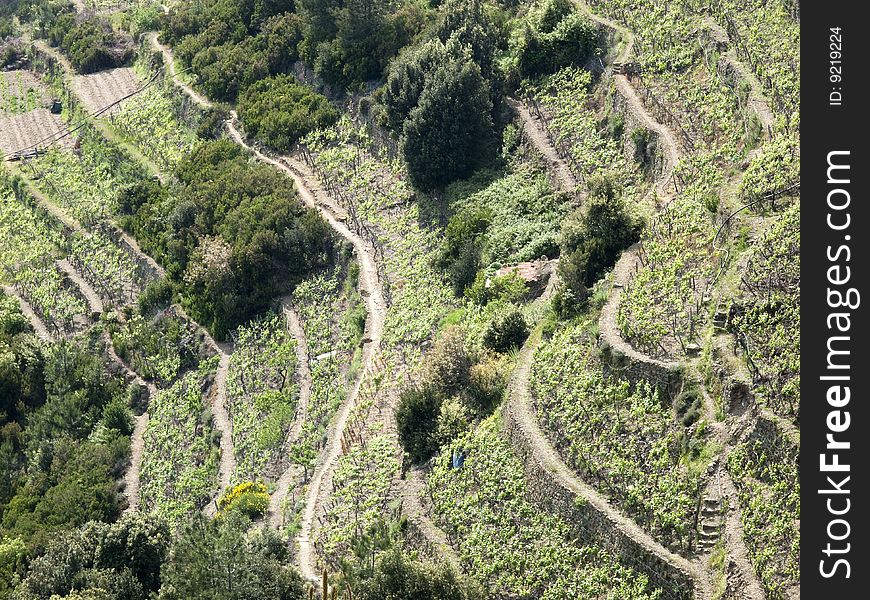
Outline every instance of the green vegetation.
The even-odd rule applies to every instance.
[[[799,423],[800,408],[800,202],[795,202],[785,211],[757,242],[752,250],[741,283],[745,296],[745,304],[735,306],[735,316],[730,320],[738,342],[744,350],[747,364],[763,400],[775,413]]]
[[[695,511],[700,489],[700,475],[712,454],[703,436],[704,425],[687,428],[675,419],[687,410],[679,407],[674,414],[669,406],[649,384],[641,383],[632,390],[627,381],[605,378],[595,357],[595,339],[590,330],[590,323],[581,320],[555,333],[536,353],[532,384],[538,414],[558,448],[571,466],[653,534],[663,544],[684,552],[693,545]]]
[[[170,88],[157,84],[153,84],[137,95],[134,100],[122,104],[118,113],[112,115],[110,119],[112,125],[122,132],[128,141],[162,169],[171,170],[193,149],[194,137],[190,127],[182,123],[178,115],[179,111],[178,102]]]
[[[196,367],[200,348],[193,338],[190,324],[172,312],[161,310],[152,316],[135,313],[126,319],[109,320],[107,326],[114,348],[120,357],[137,373],[144,379],[153,381],[162,386],[170,385],[186,370]]]
[[[510,596],[533,597],[549,600],[568,596],[595,597],[600,595],[629,600],[659,598],[660,590],[651,589],[645,577],[620,564],[617,558],[574,537],[569,524],[554,515],[542,512],[526,500],[527,485],[523,477],[522,464],[498,433],[498,422],[493,416],[474,431],[461,436],[437,456],[427,486],[438,519],[450,534],[455,547],[473,579],[485,589],[490,597]],[[452,469],[453,450],[460,450],[466,457],[462,468]]]
[[[723,180],[723,174],[711,165],[707,156],[698,156],[681,165],[681,169],[691,169],[693,180],[681,191],[680,195],[656,216],[642,236],[639,256],[642,266],[627,287],[619,307],[618,324],[624,337],[646,352],[656,356],[678,356],[685,352],[688,345],[699,342],[703,327],[709,318],[706,304],[729,255],[722,242],[714,243],[718,228],[709,207],[718,208],[718,190]]]
[[[577,6],[570,0],[539,0],[530,9],[525,18],[521,34],[514,43],[518,70],[521,77],[533,77],[539,75],[552,73],[560,68],[570,66],[580,66],[595,54],[599,34],[594,24],[577,10]]]
[[[302,578],[290,565],[291,559],[287,545],[274,530],[251,528],[249,519],[238,511],[232,511],[224,517],[211,520],[200,515],[194,518],[181,529],[161,572],[160,598],[168,600],[232,600],[239,597],[270,598],[277,600],[301,600],[305,597]]]
[[[160,587],[161,566],[168,556],[170,541],[170,531],[160,520],[145,515],[128,514],[111,524],[95,521],[88,522],[78,529],[62,533],[50,542],[44,554],[33,561],[15,596],[24,600],[40,600],[46,598],[99,598],[144,600],[157,592]]]
[[[3,279],[12,282],[52,333],[68,333],[77,329],[79,319],[88,312],[84,301],[61,275],[54,263],[55,259],[61,255],[65,240],[56,223],[19,201],[12,189],[0,183],[0,266],[3,272]]]
[[[140,498],[142,509],[158,515],[175,527],[210,502],[212,492],[217,486],[219,448],[215,440],[208,403],[208,382],[212,380],[217,360],[212,358],[201,362],[196,370],[190,371],[170,387],[159,391],[149,406],[150,419],[144,435],[144,452],[141,471]]]
[[[743,533],[755,569],[769,598],[778,599],[784,597],[783,589],[800,583],[799,559],[800,539],[800,483],[796,451],[784,440],[779,440],[773,449],[757,440],[751,440],[736,448],[728,457],[728,468],[737,486],[742,512]]]
[[[262,477],[266,467],[273,464],[283,446],[287,432],[294,419],[298,398],[298,390],[294,380],[296,361],[296,344],[286,328],[283,317],[271,316],[237,329],[227,384],[228,409],[232,419],[233,446],[236,457],[235,480],[242,480]]]
[[[238,112],[247,134],[282,153],[288,153],[299,139],[313,130],[333,126],[338,118],[338,112],[331,106],[326,98],[312,91],[289,76],[279,76],[261,80],[247,88],[240,96]]]
[[[629,213],[622,198],[608,181],[597,184],[590,193],[583,208],[575,212],[562,224],[561,239],[561,253],[558,272],[563,286],[556,300],[556,310],[562,314],[569,314],[576,310],[578,304],[586,299],[588,292],[594,285],[616,262],[622,252],[639,239],[641,224],[637,218]]]
[[[14,301],[0,296],[0,347],[2,351],[0,363],[0,469],[0,538],[21,539],[31,555],[40,553],[53,538],[65,530],[82,525],[90,520],[110,521],[118,517],[121,507],[115,483],[129,452],[129,437],[132,427],[127,401],[128,391],[121,381],[107,373],[102,361],[99,340],[84,338],[43,346],[27,333],[29,328],[23,324]]]
[[[265,77],[287,71],[298,57],[296,46],[300,39],[301,22],[297,16],[289,11],[295,3],[291,0],[278,0],[270,2],[255,2],[248,0],[208,0],[178,6],[167,16],[161,18],[161,39],[176,47],[177,56],[185,66],[192,67],[204,92],[214,100],[233,101],[245,87]]]
[[[290,304],[299,316],[308,347],[311,378],[311,393],[301,426],[300,437],[290,450],[290,460],[304,468],[305,480],[313,469],[319,449],[324,443],[329,422],[346,396],[347,387],[355,373],[356,350],[363,332],[358,320],[352,315],[361,308],[362,300],[356,288],[357,267],[353,263],[349,267],[337,266],[330,271],[316,275],[298,284],[294,290]]]
[[[172,192],[152,184],[140,183],[126,191],[120,203],[129,214],[123,221],[125,228],[138,239],[143,248],[162,262],[182,298],[182,304],[193,318],[210,329],[215,336],[223,339],[233,328],[266,309],[274,297],[315,269],[326,264],[332,252],[332,235],[314,211],[302,207],[290,180],[267,165],[250,163],[243,150],[229,140],[220,140],[201,144],[179,164],[176,173],[180,186]]]
[[[86,20],[78,20],[74,12],[61,12],[54,20],[47,32],[48,42],[54,46],[59,46],[79,73],[91,73],[109,68],[122,66],[132,58],[132,41],[113,31],[109,22],[99,17],[92,17]]]
[[[165,77],[104,121],[86,126],[36,159],[9,163],[0,191],[0,304],[0,596],[31,600],[311,598],[290,557],[313,471],[327,448],[339,457],[327,465],[309,533],[315,570],[323,566],[323,598],[421,600],[598,598],[648,600],[669,596],[585,528],[541,507],[542,484],[531,477],[500,422],[500,405],[530,401],[539,424],[569,470],[664,547],[712,568],[716,589],[749,582],[734,554],[735,531],[711,544],[712,465],[725,464],[738,492],[721,503],[738,507],[750,560],[770,600],[781,600],[799,583],[798,443],[771,429],[775,414],[799,424],[799,16],[792,1],[733,0],[661,4],[650,0],[388,0],[200,0],[192,2],[85,0],[104,15],[76,14],[67,0],[10,0],[0,8],[0,63],[17,68],[0,77],[0,110],[19,135],[25,114],[58,96],[68,125],[84,117],[73,92],[39,55],[26,59],[25,37],[47,39],[83,73],[128,63],[141,33],[154,30],[173,49],[183,78],[216,105],[204,111]],[[253,145],[283,154],[329,218],[305,207],[292,180],[227,137],[224,124],[235,108]],[[608,340],[616,332],[639,354],[672,361],[683,385],[662,398],[662,381],[644,381]],[[150,80],[162,58],[144,42],[133,65],[141,81]],[[752,395],[738,416],[723,383],[748,376]],[[218,489],[223,434],[229,433],[235,467],[228,489]],[[217,356],[202,327],[227,344],[226,388]],[[637,250],[618,279],[606,275],[633,243]],[[589,10],[631,28],[634,43],[595,18]],[[462,572],[447,564],[435,525],[443,530]],[[329,428],[343,402],[354,400],[342,430]],[[232,426],[225,432],[211,411],[223,399]],[[283,482],[277,515],[269,511],[270,489]],[[597,312],[617,297],[616,326]],[[139,480],[137,504],[127,508],[123,495]],[[94,288],[105,309],[92,311],[89,288]],[[677,158],[658,124],[675,134]],[[516,97],[533,116],[512,113]],[[331,229],[360,238],[340,243]],[[166,270],[163,278],[138,246]],[[64,212],[83,226],[64,226]]]
[[[636,187],[640,185],[638,169],[627,161],[623,152],[622,140],[610,136],[600,127],[594,110],[590,110],[592,77],[590,72],[576,67],[566,67],[533,83],[528,83],[524,90],[535,102],[545,120],[546,126],[554,144],[576,177],[583,182],[594,182],[601,179],[617,182],[625,195],[631,198]]]

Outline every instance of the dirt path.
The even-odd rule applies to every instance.
[[[297,377],[299,384],[299,399],[296,410],[296,417],[286,439],[288,446],[297,441],[307,417],[307,413],[312,391],[312,377],[310,367],[310,358],[306,336],[296,311],[284,304],[284,311],[288,329],[296,341],[297,367]],[[266,518],[276,530],[283,525],[282,507],[289,492],[290,487],[300,468],[297,464],[291,464],[282,474],[276,483],[276,488],[271,496]]]
[[[215,104],[181,80],[176,71],[174,60],[174,56],[171,49],[159,42],[157,32],[151,32],[147,34],[147,38],[152,47],[161,52],[166,66],[168,75],[172,78],[174,83],[198,105],[203,108],[213,108]]]
[[[360,285],[364,291],[368,315],[364,338],[370,341],[364,346],[360,375],[353,384],[327,432],[328,441],[309,483],[298,538],[298,559],[300,570],[306,579],[316,582],[319,578],[312,538],[316,513],[328,493],[328,484],[341,452],[341,439],[351,413],[356,404],[363,381],[373,366],[375,353],[379,350],[386,314],[386,305],[373,253],[364,240],[350,230],[330,207],[333,203],[324,201],[324,194],[309,186],[305,180],[314,178],[299,161],[287,158],[277,159],[267,156],[248,144],[237,127],[237,116],[234,110],[226,124],[227,130],[234,141],[254,154],[257,159],[282,171],[291,177],[304,204],[317,210],[332,228],[353,245],[360,268]],[[213,103],[188,86],[178,78],[174,65],[172,51],[157,40],[156,34],[147,34],[150,44],[162,53],[168,72],[175,84],[200,106],[212,107]],[[225,472],[222,455],[221,481]]]
[[[618,325],[618,316],[622,293],[631,280],[640,264],[640,260],[638,256],[639,246],[635,244],[623,253],[614,268],[612,278],[612,288],[606,302],[599,315],[599,336],[603,341],[635,362],[651,365],[660,370],[672,369],[678,366],[678,361],[665,361],[659,360],[637,350],[627,341],[623,337]]]
[[[622,534],[643,547],[645,551],[690,576],[695,588],[695,598],[709,598],[712,594],[712,587],[707,575],[698,565],[672,552],[663,546],[632,520],[623,515],[593,488],[581,480],[562,460],[557,451],[541,429],[532,405],[530,379],[534,354],[541,340],[540,326],[531,335],[519,353],[517,364],[509,385],[509,394],[504,417],[506,422],[513,421],[525,440],[532,456],[559,486],[572,492],[578,500],[585,501],[601,514]]]
[[[762,585],[755,573],[743,536],[743,530],[741,522],[741,509],[737,490],[727,470],[720,465],[715,474],[722,498],[726,499],[728,508],[723,525],[722,535],[728,552],[728,556],[734,563],[738,571],[738,581],[731,584],[740,588],[744,600],[765,600],[766,596]]]
[[[668,179],[680,156],[679,146],[675,136],[671,130],[654,119],[647,110],[627,76],[619,73],[613,73],[614,81],[618,91],[625,100],[631,113],[639,123],[659,136],[666,160],[659,183],[659,189],[663,192]],[[582,0],[573,0],[580,10],[586,14],[591,20],[619,35],[623,42],[623,46],[614,61],[616,63],[624,63],[630,60],[634,47],[634,33],[624,26],[597,14]]]
[[[35,312],[28,302],[11,286],[5,285],[0,286],[6,294],[18,300],[22,314],[28,319],[35,332],[39,338],[47,342],[51,342],[53,338],[49,332],[45,324]]]
[[[102,314],[105,310],[101,299],[99,295],[94,289],[78,272],[70,263],[68,259],[64,258],[56,261],[57,266],[62,270],[79,289],[87,300],[91,313],[96,314]]]
[[[418,467],[411,467],[406,474],[406,478],[400,487],[402,498],[402,512],[420,529],[420,533],[426,538],[433,547],[448,563],[458,573],[462,573],[460,558],[450,543],[446,534],[429,516],[421,500],[425,484],[423,471]]]
[[[215,502],[210,503],[204,508],[205,515],[214,516],[217,511],[217,501],[230,486],[236,465],[232,435],[232,422],[227,409],[227,379],[232,349],[229,344],[216,342],[206,330],[200,326],[200,330],[207,343],[219,357],[219,362],[214,381],[214,390],[211,400],[213,423],[220,435],[220,456],[218,478],[218,488],[215,498]]]
[[[733,68],[738,73],[742,80],[746,81],[750,86],[750,93],[748,101],[758,116],[768,138],[770,137],[773,131],[776,119],[769,102],[760,83],[754,73],[737,57],[736,50],[732,49],[722,56],[723,60]]]
[[[569,192],[575,191],[578,186],[579,182],[566,163],[560,156],[549,137],[542,127],[539,120],[534,117],[524,103],[512,98],[507,98],[507,104],[517,113],[523,124],[523,133],[544,158],[560,189]]]
[[[140,475],[144,448],[144,433],[148,426],[149,416],[146,411],[142,414],[134,417],[134,427],[131,437],[131,462],[124,476],[125,485],[124,490],[128,505],[124,512],[133,512],[138,510],[139,504]],[[109,358],[121,367],[127,377],[133,380],[148,391],[150,401],[157,395],[157,389],[155,385],[147,382],[137,373],[116,353],[109,335],[105,332],[103,336]]]
[[[302,201],[308,206],[317,210],[335,231],[353,245],[360,268],[360,285],[364,291],[368,316],[366,323],[364,338],[370,340],[363,349],[361,374],[354,383],[329,428],[327,434],[328,441],[309,483],[298,539],[299,546],[298,557],[300,570],[305,578],[316,582],[319,577],[312,541],[315,517],[318,510],[329,494],[329,483],[341,453],[341,439],[351,413],[356,404],[363,382],[372,372],[375,354],[379,351],[387,309],[373,251],[366,242],[346,226],[323,199],[324,193],[313,192],[307,181],[315,178],[300,161],[285,156],[279,160],[266,155],[248,144],[238,129],[235,111],[231,111],[232,118],[227,122],[227,129],[233,140],[250,151],[261,161],[282,170],[292,178]]]

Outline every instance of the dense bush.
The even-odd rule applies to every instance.
[[[480,591],[467,582],[446,563],[433,564],[429,561],[424,561],[411,554],[406,553],[398,545],[378,557],[373,577],[354,590],[354,597],[363,600],[469,600],[480,597]]]
[[[517,56],[518,68],[521,77],[530,77],[554,72],[563,67],[574,65],[582,65],[595,51],[598,39],[598,32],[593,22],[578,11],[576,5],[569,0],[543,0],[536,3],[529,11],[524,27],[514,50]]]
[[[249,518],[258,518],[263,516],[268,508],[269,500],[269,495],[263,483],[246,482],[235,486],[224,494],[218,501],[218,507],[221,512],[225,514],[232,510],[237,510]]]
[[[325,97],[312,91],[289,76],[281,75],[261,80],[247,88],[239,97],[238,111],[246,132],[258,140],[280,152],[287,153],[300,138],[314,129],[324,128],[332,125],[338,120],[338,112]]]
[[[520,309],[512,309],[496,315],[489,324],[484,332],[483,341],[484,346],[496,352],[505,353],[518,348],[522,346],[529,334],[529,327]]]
[[[234,600],[240,598],[267,598],[275,600],[301,600],[305,597],[302,577],[292,568],[287,543],[273,530],[266,528],[249,531],[250,521],[239,512],[231,512],[224,517],[212,520],[200,515],[195,516],[192,521],[183,527],[171,550],[170,556],[162,572],[161,600]]]
[[[86,598],[96,597],[109,600],[144,600],[159,590],[161,566],[168,553],[170,538],[168,527],[151,516],[131,512],[112,524],[91,521],[78,529],[63,534],[49,544],[46,553],[33,561],[16,597],[22,600],[40,600],[51,597],[66,596],[74,591]]]
[[[301,38],[301,24],[298,16],[292,13],[294,2],[290,0],[212,0],[206,3],[193,3],[176,7],[162,22],[162,34],[167,41],[175,46],[176,54],[185,65],[192,66],[204,91],[213,98],[232,102],[244,88],[267,76],[288,71],[298,57],[297,46]]]
[[[331,84],[343,87],[352,87],[366,81],[380,78],[389,60],[423,28],[424,20],[419,4],[412,2],[389,3],[376,0],[297,0],[298,13],[302,23],[302,38],[299,48],[301,57],[314,68],[315,73]]]
[[[412,182],[421,189],[428,190],[443,186],[459,178],[466,177],[488,159],[494,146],[494,133],[491,115],[492,107],[488,82],[483,77],[479,66],[472,60],[467,48],[455,45],[447,49],[447,61],[437,65],[427,76],[418,101],[402,125],[401,147]],[[437,40],[430,44],[441,44]]]
[[[137,186],[126,191],[120,203],[130,214],[123,219],[124,225],[150,253],[163,263],[185,306],[193,318],[210,329],[217,337],[223,337],[234,327],[267,308],[273,297],[329,261],[333,250],[331,231],[314,210],[304,208],[298,199],[291,180],[269,166],[250,162],[245,152],[229,139],[203,143],[177,167],[178,188],[172,196],[158,186]]]
[[[47,346],[37,341],[13,298],[0,294],[0,534],[3,563],[0,567],[0,591],[11,584],[11,570],[18,573],[22,565],[21,544],[27,555],[37,554],[53,539],[66,530],[92,520],[114,520],[119,514],[116,480],[128,454],[131,423],[125,388],[105,371],[98,346],[86,339],[60,342]]]
[[[50,43],[61,48],[75,68],[82,73],[90,73],[123,65],[133,56],[132,44],[130,40],[113,31],[109,23],[101,18],[93,17],[79,22],[74,13],[60,13],[49,29],[47,36]]]
[[[467,176],[491,159],[496,145],[492,113],[497,104],[499,86],[494,67],[495,40],[489,29],[490,24],[479,2],[452,1],[447,3],[436,31],[436,38],[405,52],[390,68],[382,98],[387,123],[401,136],[400,145],[413,183],[424,191],[442,187],[454,180]]]
[[[629,214],[619,193],[606,181],[600,185],[590,185],[591,191],[586,206],[571,216],[564,224],[561,235],[561,257],[559,265],[559,275],[565,287],[556,305],[563,314],[569,313],[576,308],[576,303],[585,300],[589,290],[603,274],[614,265],[622,251],[640,239],[641,222]]]
[[[396,417],[399,439],[412,461],[417,462],[425,461],[434,454],[437,449],[437,441],[434,436],[441,405],[441,399],[435,390],[429,387],[412,387],[403,391],[396,412]]]

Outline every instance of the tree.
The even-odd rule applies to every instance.
[[[54,595],[65,596],[75,590],[88,597],[88,591],[104,593],[98,597],[113,600],[143,600],[159,589],[161,567],[167,555],[170,542],[170,533],[167,525],[153,516],[134,513],[124,515],[117,523],[89,522],[78,529],[64,533],[50,543],[44,555],[34,559],[19,589],[19,597],[26,600],[48,598]]]
[[[304,591],[302,577],[289,565],[290,559],[287,548],[272,529],[249,533],[250,520],[238,511],[231,511],[223,517],[212,520],[198,514],[182,528],[162,575],[163,582],[160,592],[160,600],[241,600],[251,598],[266,598],[278,600],[302,600]]]
[[[414,555],[407,554],[398,546],[394,546],[391,550],[381,555],[378,560],[374,576],[369,580],[362,583],[354,592],[354,597],[363,600],[467,600],[483,597],[480,591],[467,582],[446,563],[434,564],[421,561]]]
[[[435,390],[430,387],[411,387],[402,392],[396,412],[396,419],[399,439],[403,447],[413,461],[418,462],[424,461],[431,457],[437,449],[437,442],[435,435],[441,403],[441,399]]]
[[[500,353],[506,353],[513,349],[519,348],[525,341],[529,334],[529,327],[520,309],[515,308],[496,315],[488,325],[483,337],[483,343],[485,347]]]
[[[609,269],[614,265],[621,252],[639,239],[642,222],[628,213],[620,192],[612,181],[602,180],[590,183],[590,194],[585,207],[577,211],[566,220],[561,233],[561,256],[559,266],[559,275],[570,296],[577,301],[584,301],[590,287]],[[573,305],[564,296],[555,303],[563,314],[571,312]]]
[[[465,51],[458,49],[450,53],[453,58],[435,68],[434,72],[427,78],[417,106],[412,109],[403,127],[401,147],[412,182],[424,191],[443,186],[454,180],[468,175],[486,161],[494,145],[494,130],[491,116],[492,108],[488,85],[481,74],[480,68]]]

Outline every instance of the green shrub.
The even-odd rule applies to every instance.
[[[485,347],[500,353],[505,353],[522,346],[529,334],[529,328],[525,318],[519,309],[515,308],[495,316],[487,327],[483,337],[483,343]]]
[[[282,153],[287,153],[300,138],[313,130],[329,127],[338,120],[338,112],[325,97],[300,84],[292,76],[280,75],[258,81],[246,89],[239,97],[238,112],[247,132],[256,139]]]
[[[485,416],[491,413],[504,396],[508,381],[507,372],[508,366],[505,357],[487,353],[482,359],[471,367],[470,372],[467,401],[471,408],[480,416]]]
[[[558,304],[562,311],[579,306],[587,297],[588,291],[602,275],[614,265],[621,252],[640,239],[641,222],[629,214],[619,193],[610,181],[600,181],[593,186],[585,207],[577,211],[564,223],[561,234],[561,245],[562,253],[559,265],[559,275],[565,287],[561,293],[563,297]],[[563,316],[569,313],[560,312]]]
[[[568,0],[544,0],[535,4],[530,10],[521,36],[514,50],[516,54],[520,78],[524,78],[554,72],[563,67],[583,64],[595,51],[598,39],[598,31],[593,22],[579,12],[574,4]]]
[[[434,389],[426,387],[419,388],[413,387],[403,391],[396,412],[396,417],[399,439],[404,449],[414,462],[423,462],[433,455],[437,449],[437,440],[435,436],[442,401]]]
[[[465,342],[462,330],[454,325],[445,329],[430,352],[426,355],[423,367],[423,378],[427,386],[443,398],[456,395],[462,392],[468,384],[471,362],[465,348]]]
[[[528,298],[529,291],[525,282],[516,271],[512,271],[505,275],[491,277],[484,271],[480,271],[477,276],[473,285],[465,291],[465,297],[479,305],[485,305],[494,301],[503,301],[509,303],[519,303]]]

